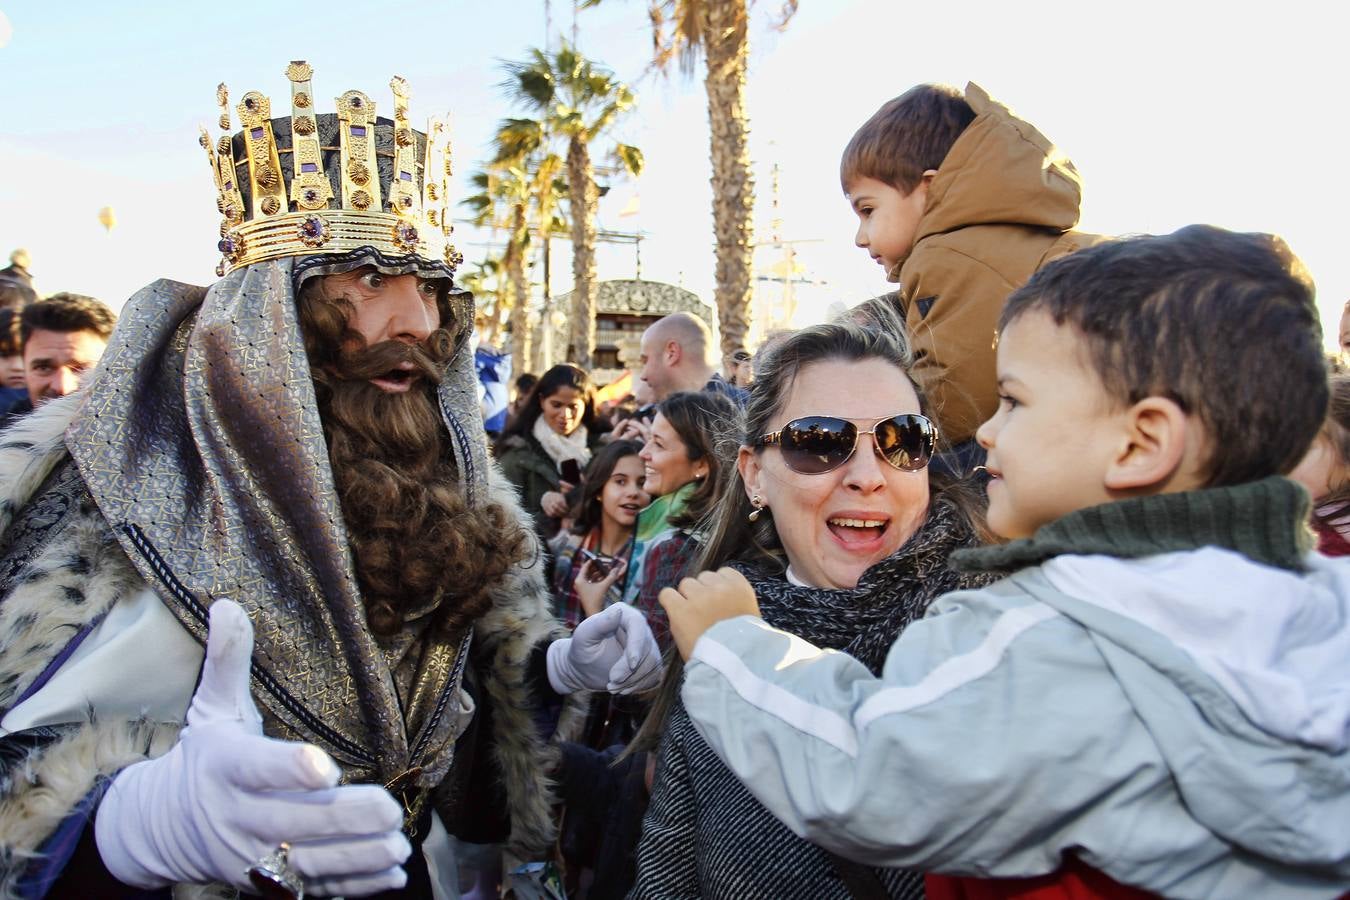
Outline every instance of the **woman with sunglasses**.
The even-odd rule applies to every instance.
[[[754,584],[764,619],[819,646],[849,653],[879,673],[891,643],[908,623],[922,616],[930,601],[967,583],[945,567],[950,552],[977,540],[978,503],[969,487],[931,477],[927,467],[937,437],[922,397],[909,373],[909,353],[882,329],[835,323],[793,333],[762,362],[749,398],[737,464],[694,572],[733,564]],[[683,668],[672,664],[654,708],[633,746],[641,749],[660,739],[655,781],[639,847],[635,897],[780,898],[923,897],[920,874],[865,867],[838,858],[794,835],[755,800],[698,735],[677,696]]]

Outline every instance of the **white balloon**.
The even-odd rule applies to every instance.
[[[1,9],[0,12],[0,48],[6,47],[13,33],[12,25]]]

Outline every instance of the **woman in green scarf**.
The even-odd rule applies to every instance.
[[[740,421],[740,410],[724,395],[703,391],[675,393],[660,403],[651,427],[651,435],[640,455],[644,463],[645,489],[655,500],[638,517],[624,600],[643,612],[663,650],[670,641],[665,614],[657,600],[661,588],[676,585],[699,547],[692,529],[717,504],[728,478],[726,460],[719,459],[716,450],[719,435],[736,435]]]

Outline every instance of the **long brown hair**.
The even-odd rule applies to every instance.
[[[781,410],[797,376],[810,365],[831,360],[858,362],[880,358],[904,372],[919,398],[920,410],[932,417],[927,398],[908,372],[913,360],[901,331],[846,320],[802,329],[786,339],[764,358],[749,392],[739,445],[754,448],[754,438],[769,431],[770,423]],[[780,573],[786,569],[786,558],[771,515],[761,515],[752,523],[748,517],[754,511],[738,468],[732,466],[721,499],[698,528],[706,536],[688,574],[712,570],[734,561]],[[683,678],[683,663],[673,645],[667,652],[666,673],[648,716],[630,745],[633,751],[654,749]],[[939,498],[952,504],[973,532],[984,537],[988,533],[983,521],[983,499],[978,489],[968,482],[929,470],[931,503]]]
[[[440,634],[458,635],[492,605],[492,591],[509,570],[531,550],[530,537],[513,514],[496,502],[468,507],[453,461],[444,444],[446,437],[434,395],[438,380],[458,349],[449,331],[439,328],[420,346],[391,341],[367,347],[361,335],[350,328],[351,300],[325,294],[321,278],[305,284],[298,297],[298,311],[338,495],[369,627],[377,636],[398,633],[408,611],[439,598],[434,623]],[[412,363],[423,379],[405,394],[387,394],[367,379],[405,361]],[[452,321],[444,289],[440,301],[442,322]]]
[[[583,474],[581,485],[574,491],[569,513],[574,522],[571,532],[576,535],[585,535],[602,523],[602,497],[603,491],[618,463],[629,456],[637,456],[643,447],[639,441],[620,439],[607,444],[592,457]]]
[[[710,513],[724,492],[734,465],[734,451],[728,453],[728,437],[732,447],[739,437],[741,418],[738,408],[723,394],[706,391],[674,393],[659,404],[658,409],[679,436],[690,462],[704,460],[708,461],[708,473],[691,494],[683,510],[670,518],[670,524],[681,529],[693,528]]]
[[[538,418],[542,413],[542,402],[566,386],[578,391],[583,403],[581,422],[593,436],[597,420],[595,404],[595,388],[587,372],[576,366],[564,363],[553,366],[539,378],[524,401],[520,411],[503,432],[501,440],[514,436],[524,437],[530,435]]]

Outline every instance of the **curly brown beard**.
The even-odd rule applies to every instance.
[[[453,337],[444,329],[434,332],[423,346],[390,341],[365,348],[362,336],[346,327],[351,306],[347,299],[324,297],[320,284],[312,282],[301,291],[298,308],[335,481],[369,626],[376,635],[391,635],[402,629],[407,613],[438,599],[435,623],[441,634],[458,635],[491,607],[493,590],[528,550],[527,534],[510,512],[495,502],[476,507],[466,505],[452,458],[445,450],[446,435],[435,398],[435,387],[454,352]],[[388,373],[406,359],[419,377],[406,393],[387,393],[367,379]]]

